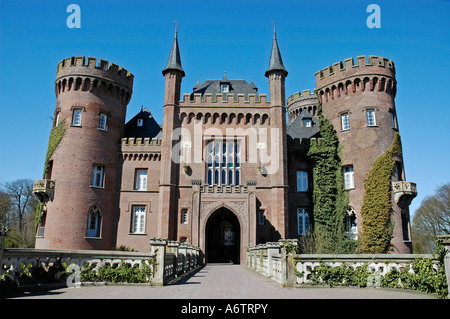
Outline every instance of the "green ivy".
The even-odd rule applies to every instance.
[[[340,154],[341,152],[338,138],[333,126],[322,114],[322,105],[319,103],[319,111],[320,131],[322,138],[311,140],[310,147],[307,155],[310,157],[313,163],[313,178],[314,182],[313,191],[313,218],[314,230],[313,234],[315,250],[318,253],[343,253],[343,247],[348,246],[346,242],[345,231],[345,222],[348,203],[348,193],[344,191],[342,169],[342,164]]]
[[[441,299],[446,298],[448,294],[448,289],[445,274],[444,264],[440,264],[439,270],[435,270],[433,266],[434,264],[433,259],[425,258],[417,258],[411,266],[414,272],[410,272],[410,267],[400,270],[395,269],[390,270],[387,274],[381,277],[380,284],[380,288],[392,288],[414,290],[429,293],[435,293]],[[342,286],[346,286],[367,287],[369,276],[373,275],[374,271],[368,269],[368,264],[366,263],[355,269],[348,267],[345,263],[337,267],[332,267],[324,263],[320,263],[318,267],[312,271],[309,277],[312,285],[326,285],[331,287]]]
[[[53,127],[51,130],[48,145],[46,156],[44,164],[43,178],[45,178],[49,168],[49,161],[55,150],[59,144],[66,132],[65,117],[57,127]],[[42,210],[45,204],[39,201],[36,207],[35,220],[35,231],[42,219]]]
[[[95,263],[90,265],[86,264],[81,271],[81,281],[103,282],[120,283],[124,282],[129,283],[149,283],[152,276],[152,270],[150,265],[153,263],[153,260],[149,260],[142,262],[140,266],[137,264],[133,266],[122,261],[120,264],[105,264],[99,268]]]
[[[151,265],[154,264],[154,260],[145,260],[139,265],[137,264],[133,266],[122,261],[121,263],[112,265],[106,264],[98,268],[96,263],[90,265],[86,263],[81,271],[81,281],[121,283],[149,283],[152,277],[152,269]],[[32,284],[50,283],[65,282],[71,273],[67,270],[68,264],[58,261],[49,265],[39,264],[35,266],[31,264],[26,265],[23,263],[20,264],[20,268],[16,270],[14,276],[6,272],[0,276],[0,290],[5,289],[9,290],[14,289],[21,285]]]
[[[361,212],[363,222],[362,225],[363,229],[361,239],[361,251],[364,253],[387,253],[389,249],[392,235],[392,226],[390,217],[390,213],[392,209],[391,190],[391,178],[395,164],[394,155],[402,155],[400,134],[396,132],[392,145],[383,155],[376,159],[364,183],[365,191]]]
[[[49,160],[53,154],[53,153],[58,145],[65,134],[66,130],[65,121],[65,117],[59,124],[58,126],[51,129],[48,145],[45,161],[44,166],[43,178],[45,178],[47,172],[49,167]]]
[[[320,265],[312,271],[309,278],[312,284],[317,285],[327,285],[331,287],[340,286],[351,286],[366,287],[368,277],[374,272],[368,269],[368,264],[366,263],[359,267],[355,269],[348,267],[348,265],[344,263],[341,265],[336,267],[332,267],[324,263],[320,263]]]

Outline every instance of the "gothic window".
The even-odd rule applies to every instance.
[[[104,187],[104,166],[102,165],[94,164],[92,170],[91,186],[100,187]]]
[[[357,228],[357,222],[356,215],[353,209],[350,206],[347,212],[348,214],[346,218],[347,220],[347,235],[349,239],[353,239],[356,240],[358,239]]]
[[[354,187],[354,170],[352,165],[348,166],[346,166],[343,168],[344,180],[344,188],[347,189],[353,189]]]
[[[307,192],[308,190],[308,173],[305,171],[297,171],[297,192]]]
[[[207,145],[206,151],[207,167],[207,185],[240,185],[240,167],[241,157],[240,142],[235,140],[231,141],[210,141]]]
[[[94,204],[89,211],[88,220],[87,230],[86,233],[86,237],[100,237],[101,219],[101,212],[98,206]]]
[[[304,236],[309,234],[310,232],[310,222],[309,215],[307,209],[303,208],[298,208],[297,211],[297,219],[298,225],[297,223],[298,229],[298,236]]]
[[[145,232],[145,217],[146,207],[144,206],[133,206],[132,209],[132,228],[131,232],[135,234],[144,234]]]

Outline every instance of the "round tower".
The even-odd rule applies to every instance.
[[[394,63],[390,60],[382,57],[372,56],[358,56],[356,65],[351,57],[317,72],[315,76],[317,96],[322,105],[322,114],[331,121],[337,133],[342,148],[343,170],[345,188],[349,190],[350,205],[349,214],[355,214],[358,232],[361,233],[363,221],[360,214],[364,196],[364,182],[376,159],[385,153],[392,145],[398,128],[395,105],[396,84]],[[409,220],[409,204],[412,198],[408,198],[400,202],[392,197],[392,209],[391,216],[394,226],[392,243],[392,251],[399,253],[410,253],[412,248],[410,239]],[[395,166],[392,181],[393,187],[405,180],[402,155],[395,157]]]
[[[59,249],[111,249],[113,244],[113,220],[118,170],[118,157],[120,141],[123,135],[127,105],[132,95],[133,75],[117,65],[101,59],[97,66],[95,58],[73,57],[61,61],[58,65],[55,84],[56,104],[53,126],[51,132],[44,176],[43,184],[51,185],[51,191],[44,189],[39,197],[44,204],[36,241],[36,248]]]
[[[311,93],[310,90],[303,90],[302,93],[298,92],[290,96],[287,100],[287,105],[288,119],[290,124],[298,117],[300,113],[304,110],[308,111],[312,115],[318,117],[318,101],[317,97],[315,93]]]

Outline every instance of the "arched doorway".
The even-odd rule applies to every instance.
[[[222,262],[240,264],[240,224],[235,214],[226,208],[222,207],[212,213],[207,222],[206,227],[206,263]]]

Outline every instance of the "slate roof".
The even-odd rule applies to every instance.
[[[246,99],[248,98],[248,94],[253,94],[258,97],[258,89],[254,83],[252,78],[251,83],[249,83],[245,80],[229,80],[225,73],[224,77],[220,80],[207,80],[202,83],[201,84],[199,80],[196,84],[191,95],[191,99],[194,99],[193,93],[198,93],[202,95],[207,94],[212,94],[214,100],[216,94],[222,94],[224,99],[226,99],[226,96],[229,95],[244,94]],[[222,84],[229,84],[229,93],[222,93],[221,88]]]
[[[163,75],[169,70],[177,70],[181,72],[183,77],[185,76],[185,73],[181,65],[181,61],[178,42],[177,37],[177,28],[175,31],[175,35],[173,43],[169,57],[166,67],[162,70]]]
[[[154,138],[161,139],[162,137],[162,131],[160,126],[155,120],[152,115],[150,111],[146,108],[142,108],[140,112],[125,124],[124,137],[129,138],[129,137],[140,138],[150,138],[150,139]],[[138,119],[143,119],[143,126],[138,126],[137,123]]]
[[[315,117],[305,110],[302,110],[299,115],[292,123],[288,124],[287,131],[287,135],[288,139],[309,139],[315,137],[320,137],[319,119]],[[304,119],[311,119],[312,123],[311,127],[305,127]]]
[[[288,73],[283,64],[283,63],[276,36],[276,31],[274,27],[274,33],[273,42],[270,59],[269,66],[266,72],[265,71],[265,76],[268,77],[269,73],[272,71],[282,71],[286,77]]]

